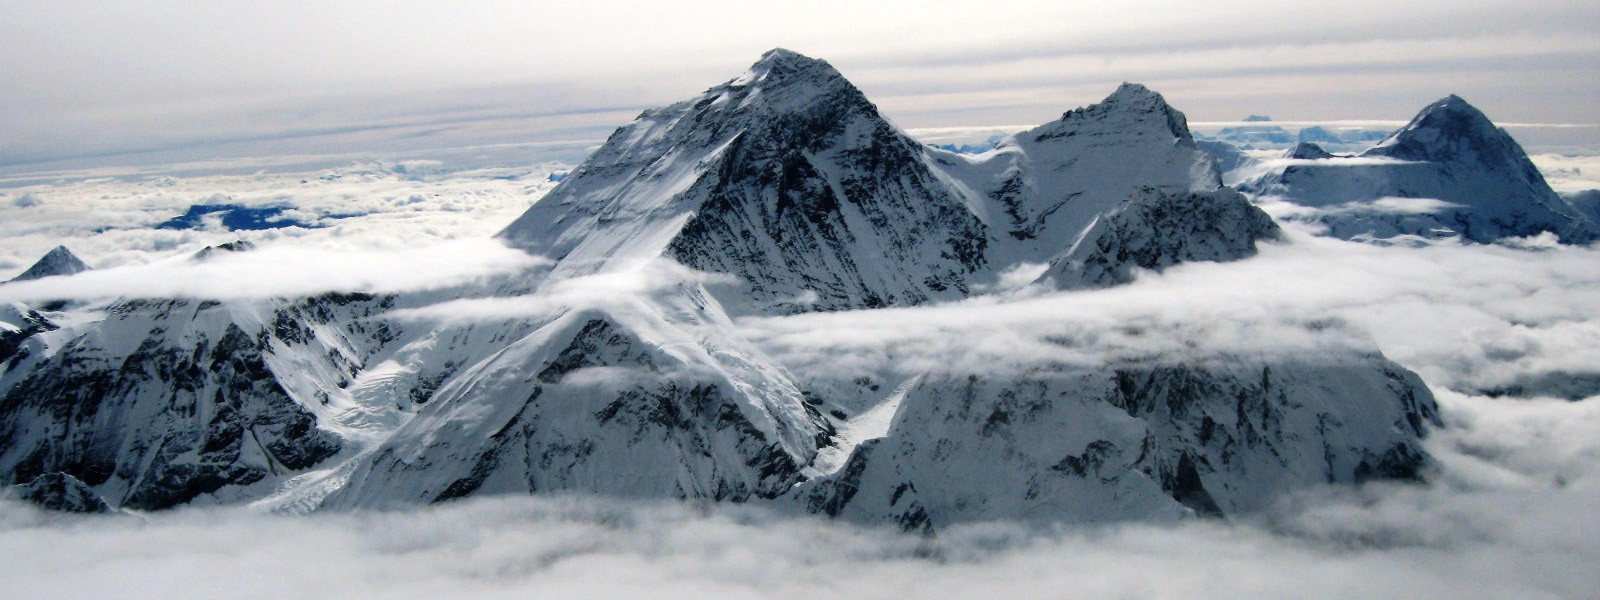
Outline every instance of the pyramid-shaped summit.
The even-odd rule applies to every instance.
[[[825,62],[780,49],[770,51],[741,75],[690,100],[647,111],[617,131],[571,175],[499,235],[513,245],[558,260],[550,280],[636,266],[641,261],[663,256],[699,270],[731,274],[747,283],[743,289],[725,299],[735,309],[836,309],[905,304],[966,295],[970,275],[983,267],[984,226],[926,161],[923,146],[887,122],[861,93]]]
[[[1489,166],[1498,166],[1527,159],[1521,148],[1504,130],[1495,126],[1485,114],[1457,95],[1452,94],[1425,107],[1405,126],[1377,145],[1365,152],[1365,156],[1381,156],[1404,160],[1437,162],[1446,161],[1474,161]]]
[[[1124,82],[1111,94],[1099,103],[1065,112],[1059,121],[1045,125],[1033,131],[1035,135],[1044,137],[1103,132],[1110,130],[1127,131],[1149,130],[1160,135],[1168,135],[1193,145],[1193,139],[1184,115],[1169,104],[1162,95],[1141,84]]]
[[[1487,244],[1503,238],[1555,233],[1562,242],[1581,244],[1600,239],[1600,227],[1564,202],[1551,188],[1518,143],[1477,108],[1455,94],[1427,105],[1406,125],[1360,156],[1380,161],[1346,164],[1338,157],[1289,166],[1242,186],[1257,193],[1275,195],[1295,204],[1329,210],[1309,217],[1327,225],[1334,237],[1387,239],[1399,236],[1454,237]],[[1374,202],[1383,198],[1419,199],[1401,210],[1388,210]]]
[[[65,246],[57,246],[42,257],[27,270],[10,281],[24,281],[40,279],[45,277],[77,274],[91,269]]]

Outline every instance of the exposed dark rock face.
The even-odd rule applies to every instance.
[[[797,487],[792,499],[808,511],[872,522],[913,523],[918,528],[997,518],[1098,522],[1111,520],[1239,515],[1266,507],[1277,493],[1308,485],[1358,482],[1375,478],[1415,478],[1427,459],[1419,442],[1427,427],[1440,425],[1431,394],[1416,376],[1379,357],[1352,357],[1331,363],[1263,363],[1242,359],[1212,365],[1035,370],[1018,377],[926,376],[905,399],[887,436],[860,444],[840,470]]]
[[[53,472],[68,475],[102,493],[117,506],[140,509],[167,508],[228,486],[246,486],[273,475],[306,469],[339,451],[341,440],[317,427],[316,418],[288,396],[267,364],[271,338],[265,332],[251,333],[229,320],[225,306],[181,300],[129,300],[113,306],[107,321],[91,333],[72,339],[0,396],[0,481],[19,484]]]
[[[445,384],[413,421],[384,443],[327,502],[329,506],[367,506],[398,502],[437,502],[483,493],[587,492],[621,496],[743,501],[776,496],[792,487],[816,446],[824,420],[790,383],[741,358],[665,352],[662,333],[633,323],[634,316],[590,312],[565,315],[512,344],[469,376]]]
[[[10,488],[22,499],[44,509],[61,512],[92,514],[102,514],[111,512],[109,505],[91,488],[77,479],[64,473],[49,473],[36,477],[28,483],[15,485]]]
[[[612,135],[601,149],[500,235],[514,245],[561,260],[554,276],[590,273],[620,262],[663,255],[695,269],[738,276],[746,284],[739,295],[722,298],[739,310],[837,310],[957,298],[967,294],[972,274],[984,266],[985,233],[982,225],[924,161],[923,148],[883,119],[871,102],[826,62],[774,49],[742,76],[686,101],[647,112]]]
[[[1132,282],[1134,269],[1161,270],[1180,263],[1204,261],[1229,261],[1256,255],[1258,241],[1280,239],[1281,232],[1275,223],[1240,194],[1228,188],[1203,193],[1189,192],[1169,193],[1147,187],[1123,207],[1101,218],[1062,256],[1055,259],[1041,278],[1052,282],[1060,289],[1103,287]]]

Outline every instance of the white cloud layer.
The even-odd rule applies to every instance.
[[[847,372],[856,367],[898,370],[908,376],[926,369],[990,369],[1052,361],[1081,365],[1136,359],[1200,360],[1220,352],[1277,353],[1314,361],[1333,350],[1376,346],[1392,359],[1420,373],[1432,385],[1465,390],[1495,390],[1536,377],[1600,373],[1600,249],[1564,246],[1536,252],[1499,246],[1446,244],[1417,247],[1381,247],[1312,236],[1290,229],[1291,244],[1263,244],[1260,255],[1240,262],[1185,264],[1161,274],[1145,273],[1136,284],[1095,291],[988,298],[948,305],[740,320],[746,335],[792,369]]]
[[[400,250],[331,250],[284,245],[243,252],[215,252],[204,260],[180,257],[160,261],[0,285],[0,302],[32,302],[60,299],[169,298],[233,299],[310,296],[326,292],[391,293],[437,289],[462,285],[539,266],[540,259],[488,239],[454,241]]]
[[[204,247],[244,239],[265,248],[288,244],[354,252],[423,247],[460,239],[482,239],[493,235],[556,184],[549,177],[568,168],[552,163],[504,167],[496,161],[516,158],[516,148],[487,159],[475,155],[439,154],[445,160],[350,161],[350,157],[286,157],[263,161],[220,161],[216,164],[178,164],[149,169],[99,169],[60,174],[59,178],[14,180],[15,187],[0,189],[0,281],[17,275],[56,245],[66,245],[93,268],[137,265],[192,253]],[[306,225],[256,231],[230,231],[218,228],[176,230],[155,228],[198,204],[236,204],[248,207],[288,206],[285,215]],[[310,170],[295,160],[339,165]]]
[[[1590,531],[1599,513],[1600,411],[1596,402],[1508,401],[1447,394],[1440,400],[1451,427],[1428,442],[1444,467],[1435,484],[1307,493],[1266,519],[1231,524],[1218,522],[1031,530],[1000,523],[959,526],[930,539],[805,517],[784,516],[759,507],[634,503],[572,497],[488,498],[411,511],[281,517],[230,509],[190,509],[137,517],[91,518],[45,515],[15,503],[0,503],[0,576],[11,599],[99,597],[111,593],[124,598],[487,598],[535,596],[557,598],[857,597],[862,598],[1087,597],[1174,598],[1578,598],[1593,593],[1600,542]]]
[[[1592,154],[1555,154],[1547,153],[1530,155],[1530,159],[1540,170],[1551,187],[1558,192],[1568,193],[1594,189],[1600,189],[1600,155]]]

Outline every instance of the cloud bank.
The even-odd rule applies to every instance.
[[[331,250],[290,246],[279,246],[244,252],[215,252],[204,260],[181,257],[146,264],[88,271],[74,275],[0,284],[0,302],[34,302],[61,299],[169,298],[234,299],[311,296],[327,292],[366,292],[382,294],[435,289],[457,286],[530,269],[545,263],[540,259],[488,239],[462,240],[402,250]]]
[[[9,189],[0,185],[0,281],[18,274],[56,245],[66,245],[92,267],[102,268],[145,264],[192,253],[204,247],[244,239],[264,248],[285,244],[355,252],[408,249],[465,239],[484,239],[494,234],[555,185],[550,176],[569,167],[551,162],[501,167],[502,152],[494,158],[446,153],[433,159],[350,161],[348,157],[333,157],[334,167],[303,169],[290,156],[274,161],[223,161],[214,165],[171,165],[159,170],[101,169],[63,174],[64,180],[24,181]],[[167,230],[156,227],[196,205],[234,204],[249,207],[289,207],[281,214],[306,226],[256,231],[230,231],[222,228]]]
[[[624,502],[578,497],[485,498],[412,511],[282,517],[233,509],[186,509],[154,515],[93,518],[41,514],[26,506],[0,502],[0,571],[12,599],[94,597],[114,590],[124,598],[484,598],[495,597],[814,598],[821,594],[867,598],[1076,597],[1199,598],[1275,597],[1576,598],[1592,593],[1600,540],[1589,534],[1600,503],[1594,469],[1600,462],[1600,413],[1595,402],[1510,401],[1446,394],[1439,399],[1451,426],[1428,442],[1443,466],[1435,484],[1306,493],[1261,520],[1034,530],[998,523],[961,526],[925,538],[751,507]]]
[[[1312,236],[1290,224],[1290,244],[1264,244],[1258,257],[1231,263],[1198,263],[1141,275],[1136,284],[1097,291],[1039,294],[1036,290],[945,305],[740,320],[743,334],[790,368],[802,372],[851,372],[858,368],[891,370],[907,377],[928,369],[989,369],[1051,362],[1094,365],[1131,360],[1195,361],[1221,353],[1272,354],[1313,361],[1343,354],[1338,351],[1376,347],[1399,363],[1419,372],[1432,386],[1463,390],[1494,390],[1544,377],[1600,374],[1600,253],[1586,247],[1558,247],[1539,252],[1498,246],[1444,244],[1419,247],[1381,247]]]

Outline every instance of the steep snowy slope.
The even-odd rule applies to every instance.
[[[84,482],[117,506],[145,509],[170,507],[229,486],[245,486],[285,472],[307,468],[339,451],[340,439],[319,428],[315,415],[288,395],[269,365],[276,336],[310,326],[290,307],[275,311],[268,307],[173,299],[120,301],[105,308],[102,320],[70,339],[40,340],[29,350],[43,356],[25,372],[6,371],[0,403],[0,481],[15,484],[60,471]]]
[[[1343,238],[1389,238],[1406,234],[1432,238],[1459,236],[1472,242],[1489,243],[1501,238],[1528,236],[1550,231],[1569,243],[1586,243],[1600,236],[1597,225],[1573,210],[1554,193],[1520,147],[1504,130],[1496,128],[1482,113],[1460,98],[1452,95],[1423,109],[1408,125],[1353,159],[1317,155],[1297,156],[1240,188],[1262,196],[1272,196],[1313,210],[1295,217],[1327,224],[1331,235]]]
[[[1066,112],[1060,120],[1015,135],[1000,142],[993,152],[973,158],[930,150],[952,182],[968,196],[969,203],[988,226],[993,237],[988,261],[998,269],[1021,262],[1045,262],[1067,250],[1097,217],[1114,211],[1149,187],[1164,192],[1208,192],[1222,186],[1214,162],[1196,144],[1187,127],[1185,117],[1158,94],[1138,84],[1124,84],[1100,103]]]
[[[1083,522],[1244,514],[1267,507],[1278,493],[1324,483],[1351,483],[1373,478],[1414,477],[1425,460],[1420,441],[1425,423],[1438,424],[1432,396],[1415,375],[1380,357],[1351,355],[1304,360],[1267,360],[1225,355],[1200,364],[1078,368],[1038,368],[1015,378],[963,373],[928,374],[899,403],[886,436],[860,443],[841,469],[798,487],[791,498],[807,510],[859,521],[890,523],[909,529],[995,519]]]
[[[575,491],[627,497],[667,497],[740,501],[778,495],[793,485],[826,436],[827,426],[783,372],[739,340],[715,334],[729,325],[707,293],[691,287],[646,300],[635,298],[567,311],[443,381],[421,412],[358,464],[347,485],[331,494],[326,507],[362,507],[441,501],[476,494]]]
[[[1048,262],[1067,250],[1097,218],[1136,200],[1147,205],[1164,202],[1144,191],[1153,188],[1165,194],[1214,191],[1222,186],[1214,162],[1196,144],[1182,115],[1153,90],[1126,83],[1100,103],[1065,113],[1062,119],[1002,140],[995,150],[978,156],[960,155],[917,144],[882,118],[865,98],[825,62],[774,49],[742,76],[690,100],[647,112],[612,135],[605,145],[546,197],[499,235],[513,244],[558,260],[550,281],[628,267],[643,260],[664,256],[699,270],[733,275],[743,282],[739,291],[718,296],[735,314],[778,313],[900,305],[961,298],[1018,264]],[[1215,255],[1206,260],[1232,260],[1249,255]],[[1193,228],[1229,228],[1229,224],[1211,223]]]
[[[970,274],[982,267],[985,236],[981,225],[924,163],[922,147],[881,118],[875,107],[827,63],[780,49],[768,52],[743,75],[684,102],[648,111],[618,131],[587,161],[499,235],[514,245],[559,260],[551,279],[585,275],[664,255],[699,270],[737,275],[748,287],[725,301],[755,309],[838,309],[911,303],[966,295]]]

